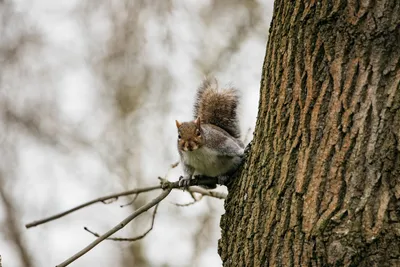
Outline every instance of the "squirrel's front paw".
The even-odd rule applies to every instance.
[[[178,185],[181,187],[187,188],[188,187],[189,187],[191,179],[191,177],[183,177],[182,175],[179,179]]]

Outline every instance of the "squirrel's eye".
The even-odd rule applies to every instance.
[[[178,135],[178,139],[181,139],[181,135]]]
[[[200,136],[201,134],[199,130],[196,131],[197,136]]]

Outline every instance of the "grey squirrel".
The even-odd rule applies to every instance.
[[[238,168],[241,162],[244,151],[244,145],[240,139],[240,132],[237,114],[237,108],[239,101],[237,91],[233,88],[218,90],[218,81],[214,78],[206,78],[197,91],[197,96],[194,108],[194,121],[182,122],[176,121],[176,125],[178,130],[178,138],[177,145],[184,171],[184,176],[180,178],[179,185],[187,187],[194,175],[198,175],[210,177],[217,177],[219,184],[224,184],[232,173]]]

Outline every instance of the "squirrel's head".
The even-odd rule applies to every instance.
[[[201,127],[200,117],[199,117],[193,121],[180,123],[180,122],[176,120],[176,124],[178,131],[178,146],[181,151],[193,151],[199,149],[203,144],[203,139]]]

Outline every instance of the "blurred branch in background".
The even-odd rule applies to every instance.
[[[0,72],[0,153],[1,157],[0,168],[0,204],[3,208],[0,214],[1,221],[0,236],[4,238],[9,247],[8,250],[0,250],[3,258],[3,263],[9,262],[9,255],[4,253],[10,252],[14,255],[13,262],[13,266],[20,264],[25,267],[34,267],[33,255],[30,251],[20,227],[20,223],[23,212],[20,208],[22,199],[17,197],[18,191],[20,194],[26,189],[21,187],[13,191],[14,186],[19,180],[17,168],[18,166],[18,152],[16,146],[18,139],[18,134],[15,126],[10,121],[10,114],[14,112],[23,115],[27,114],[29,109],[28,104],[24,103],[14,103],[13,100],[17,99],[18,91],[14,87],[22,84],[19,73],[23,73],[27,75],[33,74],[20,62],[28,62],[33,58],[29,58],[30,52],[36,49],[39,50],[43,44],[42,37],[39,31],[33,25],[27,30],[23,15],[15,11],[15,4],[11,1],[0,1],[0,63],[1,67]],[[2,260],[0,257],[0,266],[2,266]],[[36,111],[43,110],[43,108],[34,110]],[[25,98],[29,98],[28,92]]]
[[[107,192],[149,187],[172,160],[176,160],[175,139],[172,116],[190,114],[191,94],[204,74],[226,71],[240,52],[247,40],[257,35],[264,53],[267,28],[264,3],[260,1],[159,1],[131,0],[50,2],[40,0],[36,1],[0,1],[0,64],[0,150],[2,157],[0,168],[4,175],[3,194],[11,205],[15,222],[20,226],[23,219],[36,215],[41,216],[62,207],[76,205],[74,200],[80,201]],[[89,266],[100,260],[104,267],[110,262],[115,266],[184,266],[192,255],[192,266],[202,266],[201,262],[207,247],[215,249],[214,259],[219,259],[216,250],[219,232],[218,219],[222,209],[222,203],[201,201],[192,209],[168,208],[168,219],[156,221],[172,233],[177,232],[183,223],[187,226],[187,233],[178,235],[184,246],[193,248],[194,252],[187,257],[181,256],[175,260],[168,251],[157,258],[150,255],[151,235],[143,242],[135,242],[127,246],[117,245],[120,253],[105,253],[100,249],[93,251],[93,259],[79,261],[78,266]],[[63,251],[76,246],[82,239],[71,241],[67,248],[63,239],[53,237],[59,234],[57,226],[49,224],[40,235],[37,231],[23,232],[19,235],[26,252],[31,250],[32,264],[39,266],[48,264],[50,259],[38,251],[48,249],[56,261]],[[133,197],[124,214],[132,213],[155,197],[155,191]],[[109,228],[112,222],[104,221],[102,213],[86,211],[91,214],[88,223],[97,222],[96,229]],[[153,215],[146,213],[137,218],[135,225],[149,225]],[[139,235],[147,229],[130,226],[126,233],[129,237]],[[24,252],[17,252],[18,259],[3,256],[3,263],[23,261]],[[188,194],[171,194],[174,202],[184,202]],[[247,67],[229,75],[234,78],[238,72],[249,77]],[[60,227],[73,227],[65,219]],[[8,242],[0,241],[0,248],[9,247]],[[162,205],[158,214],[164,214]],[[6,224],[8,216],[6,211],[4,216]]]
[[[145,54],[146,48],[146,30],[145,26],[151,18],[151,14],[145,12],[147,8],[157,8],[157,3],[139,0],[133,1],[129,0],[117,1],[81,1],[76,9],[77,19],[82,22],[89,53],[87,57],[92,70],[101,86],[102,101],[112,108],[111,118],[101,136],[96,144],[96,148],[108,169],[117,178],[119,183],[126,189],[134,187],[140,187],[146,184],[143,173],[143,160],[140,154],[142,147],[141,133],[138,121],[143,119],[141,112],[146,103],[154,104],[157,99],[165,99],[165,95],[169,92],[167,85],[161,92],[158,87],[152,85],[155,78],[162,80],[160,73],[169,73],[165,70],[161,70],[150,65]],[[121,266],[133,265],[143,267],[151,265],[148,259],[144,257],[142,243],[135,243],[121,254],[124,258]],[[149,197],[145,196],[144,198],[138,198],[130,207],[132,212],[145,203]],[[152,115],[156,116],[162,114],[162,107],[168,104],[159,100],[162,105],[153,110]],[[164,75],[164,85],[170,83],[168,76]],[[137,234],[137,228],[131,228],[133,234]],[[98,26],[99,19],[101,19],[103,28]],[[139,220],[145,221],[146,217]]]
[[[202,41],[202,47],[201,56],[196,59],[198,66],[205,73],[210,73],[219,71],[223,71],[230,62],[232,58],[239,50],[241,46],[251,35],[258,34],[265,34],[268,25],[265,25],[265,14],[260,2],[253,0],[240,1],[238,0],[232,1],[228,0],[218,1],[214,0],[211,5],[204,9],[201,13],[202,20],[205,24],[205,27],[208,31]],[[214,36],[222,37],[223,41],[223,45],[217,44],[218,49],[209,49],[210,45]]]
[[[196,231],[194,233],[194,240],[197,240],[194,244],[194,252],[192,256],[191,262],[199,262],[202,252],[206,250],[211,239],[213,230],[215,222],[213,219],[217,211],[215,207],[212,203],[207,200],[205,200],[207,203],[207,209],[208,207],[207,213],[200,217]]]
[[[11,199],[7,194],[5,189],[6,187],[4,181],[4,177],[2,172],[0,169],[0,198],[5,210],[5,221],[3,229],[3,233],[10,242],[16,247],[16,251],[19,255],[20,259],[25,267],[32,267],[31,256],[27,249],[23,239],[20,232],[19,225],[18,220],[19,222],[19,217],[18,213],[14,207]],[[1,267],[1,260],[0,265]]]

